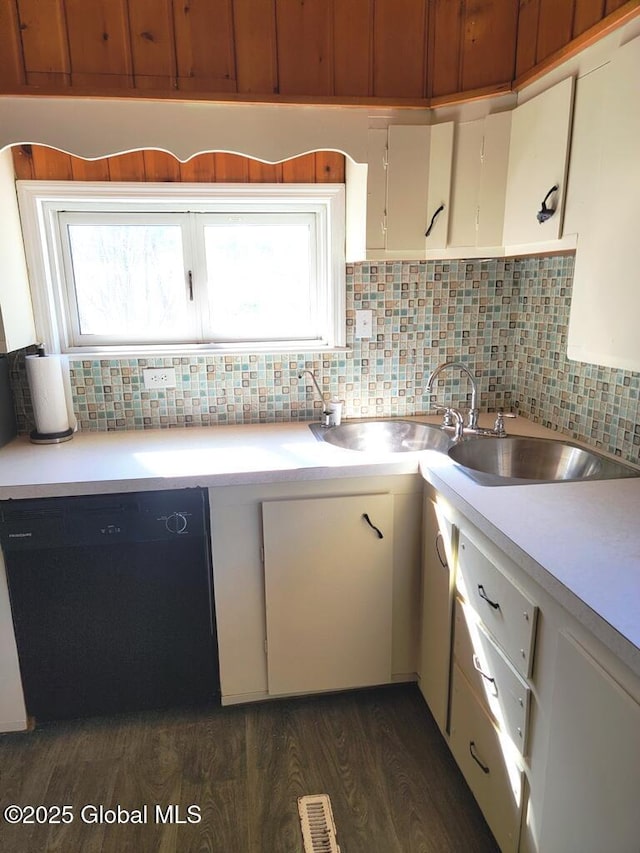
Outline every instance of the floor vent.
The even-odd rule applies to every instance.
[[[336,830],[330,802],[328,795],[322,795],[305,796],[298,799],[298,808],[300,817],[305,853],[341,853],[336,841]]]

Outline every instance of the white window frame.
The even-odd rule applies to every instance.
[[[264,351],[318,351],[345,348],[346,338],[345,285],[345,192],[343,184],[150,184],[146,183],[17,181],[17,187],[37,333],[49,352],[60,352],[83,357],[115,357],[127,355]],[[316,219],[317,291],[317,309],[320,331],[317,338],[304,340],[216,341],[153,344],[145,343],[114,345],[107,342],[89,346],[72,345],[73,331],[64,295],[65,283],[63,252],[59,234],[58,213],[77,211],[105,212],[212,213],[273,213],[292,212],[313,213]]]

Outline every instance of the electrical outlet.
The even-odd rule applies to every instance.
[[[358,309],[355,313],[355,339],[365,339],[373,337],[373,311],[369,309]]]
[[[175,368],[172,367],[168,368],[147,368],[143,370],[144,386],[146,390],[169,388],[175,388],[176,384],[176,379]]]

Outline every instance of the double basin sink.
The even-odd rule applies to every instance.
[[[483,485],[507,485],[625,478],[639,476],[640,471],[594,451],[586,449],[570,441],[520,436],[493,437],[473,436],[455,443],[449,434],[437,425],[396,419],[390,420],[381,419],[346,422],[337,426],[325,428],[318,424],[309,424],[317,439],[345,449],[366,452],[392,453],[434,450],[447,454],[468,475]]]

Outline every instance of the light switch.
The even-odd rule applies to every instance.
[[[362,339],[373,337],[373,311],[370,309],[360,309],[355,311],[355,339]]]

